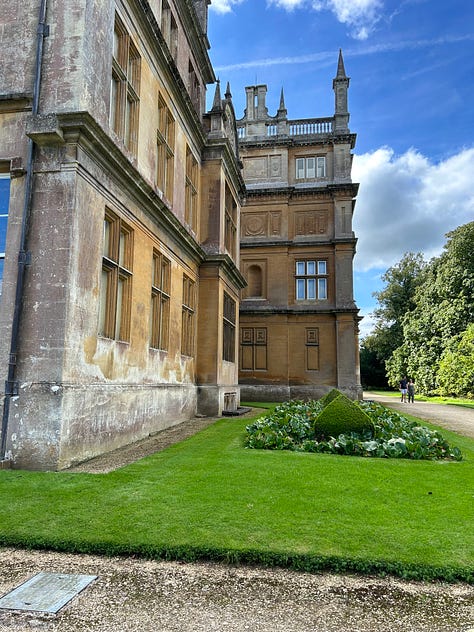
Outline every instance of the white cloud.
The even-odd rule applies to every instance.
[[[361,340],[367,336],[372,333],[376,323],[375,319],[372,314],[372,313],[364,309],[359,309],[359,316],[363,317],[363,318],[359,325],[359,339]]]
[[[445,234],[451,230],[474,219],[474,194],[472,188],[472,174],[474,170],[474,148],[465,149],[447,159],[435,164],[418,152],[412,149],[397,157],[392,149],[385,147],[373,152],[355,156],[352,174],[354,182],[360,182],[360,187],[354,217],[354,229],[358,238],[357,251],[354,264],[356,270],[368,270],[374,268],[386,269],[399,261],[405,252],[422,252],[426,259],[439,255],[446,241]]]
[[[318,11],[327,10],[332,12],[336,17],[338,21],[348,26],[350,30],[352,37],[359,40],[366,40],[379,20],[383,9],[383,0],[267,0],[267,5],[281,8],[287,11],[292,11],[299,8],[306,8]],[[211,8],[218,13],[228,13],[232,11],[232,7],[246,0],[212,0]],[[250,0],[254,2],[257,0]]]
[[[232,11],[232,7],[239,4],[245,0],[212,0],[210,7],[218,13],[228,13]]]
[[[380,18],[384,3],[380,0],[315,0],[312,7],[318,10],[331,10],[336,16],[338,21],[348,26],[351,30],[351,34],[355,39],[364,40],[370,35]]]

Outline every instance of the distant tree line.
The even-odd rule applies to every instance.
[[[474,397],[474,222],[470,222],[446,234],[447,240],[441,255],[426,262],[421,254],[406,253],[399,263],[388,269],[382,278],[386,285],[382,291],[373,293],[379,304],[374,312],[376,328],[361,343],[361,373],[363,386],[391,386],[397,389],[401,377],[405,375],[414,379],[418,392],[429,395],[446,395]]]

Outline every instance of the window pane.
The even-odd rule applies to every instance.
[[[100,291],[99,314],[99,326],[98,330],[100,335],[107,335],[106,328],[106,322],[107,300],[108,291],[107,291],[109,280],[109,272],[103,269],[102,271]]]
[[[326,274],[326,261],[318,261],[318,274]]]
[[[299,275],[304,275],[305,273],[305,262],[301,261],[297,261],[296,264],[296,274]]]
[[[6,246],[6,238],[8,218],[9,217],[0,215],[0,255],[4,255],[5,254]]]
[[[303,179],[304,177],[304,173],[305,159],[303,158],[297,158],[296,161],[296,178],[299,179]]]
[[[309,178],[313,178],[315,177],[316,169],[316,162],[314,157],[310,157],[306,159],[306,168],[307,166],[306,173],[306,177]]]
[[[326,279],[318,279],[318,298],[321,299],[326,299],[327,297],[327,283]]]
[[[103,255],[109,258],[110,258],[110,243],[111,227],[111,223],[106,219],[104,221],[103,232],[104,230],[103,241]]]
[[[313,275],[317,272],[316,271],[315,261],[308,261],[307,264],[307,274],[309,275]]]
[[[326,164],[325,157],[318,157],[317,160],[317,177],[325,177],[326,173],[326,169],[325,168]]]
[[[126,255],[127,255],[126,249],[127,243],[127,235],[124,231],[120,231],[120,235],[119,258],[119,264],[121,267],[128,268],[128,263]]]
[[[120,335],[122,320],[122,313],[123,303],[125,284],[126,280],[123,278],[119,278],[118,282],[117,301],[116,309],[115,336],[116,341],[121,339]]]
[[[296,284],[296,299],[299,300],[304,300],[305,298],[305,280],[303,279],[297,279]]]
[[[314,279],[308,279],[307,282],[307,298],[310,300],[314,300],[316,297],[316,280]]]
[[[10,185],[10,179],[9,174],[0,174],[0,214],[8,214],[9,205]]]

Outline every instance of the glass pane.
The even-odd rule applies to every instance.
[[[100,291],[99,316],[99,325],[98,330],[100,335],[107,335],[107,332],[105,330],[107,303],[107,287],[108,283],[109,275],[108,271],[103,269],[102,271]]]
[[[111,227],[111,223],[106,219],[105,221],[104,219],[103,234],[103,255],[109,258],[110,258],[110,243]]]
[[[304,275],[305,273],[305,262],[301,261],[297,261],[296,264],[296,274],[299,275]]]
[[[325,177],[325,157],[318,157],[317,160],[317,177]]]
[[[126,253],[127,237],[127,233],[120,231],[119,257],[119,265],[122,267],[127,268]]]
[[[122,313],[124,292],[126,280],[120,277],[118,281],[117,302],[115,329],[115,339],[120,340],[120,335],[122,323]]]
[[[303,279],[297,279],[296,284],[296,299],[299,300],[304,300],[305,298],[305,280]]]
[[[296,160],[296,178],[299,179],[303,179],[304,177],[304,165],[305,161],[304,158],[299,158],[297,159]]]
[[[10,179],[9,174],[0,174],[0,214],[8,214],[9,205],[10,189]]]
[[[315,261],[308,261],[307,264],[307,274],[310,275],[314,275],[316,272],[316,268]]]
[[[308,279],[307,282],[307,299],[312,300],[316,299],[316,280],[314,279]]]
[[[318,274],[326,274],[326,261],[318,261]]]
[[[6,240],[7,226],[8,220],[7,216],[0,216],[0,254],[4,256],[6,249]]]
[[[306,159],[306,166],[307,168],[306,173],[306,177],[309,178],[314,178],[315,176],[316,166],[316,162],[314,157],[311,157]]]
[[[326,279],[318,279],[318,298],[321,299],[326,299],[327,297],[327,283]]]

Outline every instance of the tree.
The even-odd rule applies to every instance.
[[[403,321],[406,314],[415,308],[416,304],[414,299],[417,288],[422,281],[426,263],[420,253],[405,253],[400,262],[388,269],[381,279],[387,284],[382,291],[373,293],[379,304],[374,313],[376,321],[374,331],[362,341],[360,350],[361,368],[361,377],[363,384],[371,386],[387,386],[386,373],[386,363],[393,353],[403,342]]]
[[[448,366],[453,366],[453,358],[447,352],[456,348],[469,325],[474,322],[474,222],[470,222],[447,234],[447,242],[440,257],[432,259],[424,271],[422,283],[417,288],[414,299],[415,307],[407,313],[402,322],[402,335],[403,341],[387,362],[387,370],[390,384],[396,385],[402,372],[415,378],[418,390],[426,394],[437,394],[446,387],[440,385],[441,363],[444,357],[444,375],[447,375]],[[457,390],[454,394],[461,394],[459,384]]]
[[[449,347],[444,350],[439,363],[438,380],[440,394],[445,395],[456,395],[474,398],[474,322],[460,335],[451,339]]]

